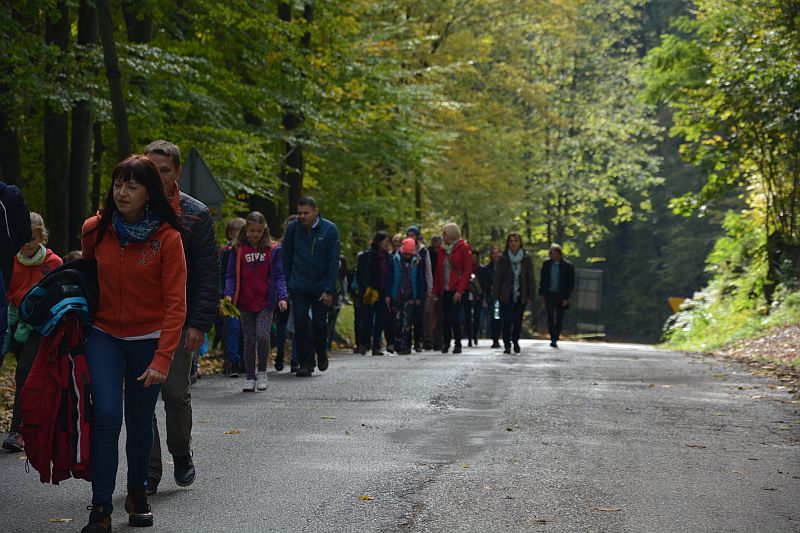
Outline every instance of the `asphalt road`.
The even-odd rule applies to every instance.
[[[639,346],[564,342],[557,352],[542,341],[527,341],[521,355],[505,355],[484,345],[456,356],[427,353],[395,357],[374,357],[340,354],[332,358],[329,370],[305,379],[271,371],[267,393],[240,393],[242,381],[220,376],[204,377],[193,389],[195,419],[194,456],[199,478],[190,488],[176,487],[167,468],[158,494],[150,500],[156,517],[152,532],[381,532],[385,531],[668,532],[800,532],[800,406],[773,379],[752,375],[747,367]],[[53,487],[40,484],[36,472],[27,473],[20,455],[0,453],[0,533],[79,531],[88,517],[89,483],[72,480]],[[125,462],[118,476],[113,531],[130,531],[123,508]]]

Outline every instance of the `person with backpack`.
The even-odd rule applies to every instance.
[[[510,354],[512,345],[515,353],[520,353],[521,349],[519,343],[523,315],[527,305],[535,298],[536,292],[533,263],[531,256],[524,250],[521,235],[516,232],[510,232],[507,237],[505,250],[497,261],[492,290],[494,298],[500,302],[500,311],[503,333],[504,353]]]
[[[433,277],[431,261],[431,255],[422,237],[420,227],[413,225],[407,229],[406,233],[408,238],[413,238],[416,244],[416,253],[419,258],[424,283],[423,292],[424,295],[414,309],[414,319],[412,325],[413,332],[414,350],[417,352],[421,352],[425,343],[425,327],[426,321],[425,317],[427,312],[428,322],[430,322],[431,318],[432,309],[428,303],[432,304]]]
[[[416,251],[416,241],[412,238],[406,238],[399,249],[391,260],[392,273],[391,277],[390,306],[393,315],[394,333],[393,344],[398,355],[410,355],[412,345],[411,328],[416,310],[420,304],[425,293],[424,272],[420,259]]]
[[[2,274],[0,278],[0,347],[4,343],[7,330],[7,304],[6,291],[10,284],[13,272],[14,258],[24,244],[31,240],[31,231],[29,211],[19,187],[0,181],[0,270]],[[0,351],[0,367],[4,360],[4,352]]]
[[[466,240],[462,239],[459,226],[454,223],[447,223],[443,228],[442,235],[443,243],[437,257],[437,263],[436,276],[434,282],[434,293],[442,302],[443,338],[442,353],[448,353],[450,346],[450,341],[454,340],[453,353],[457,354],[462,353],[460,317],[472,271],[472,263],[470,247]]]
[[[174,353],[180,341],[187,310],[186,295],[187,270],[181,236],[184,226],[168,200],[156,165],[144,155],[132,155],[118,164],[113,170],[111,183],[102,210],[84,223],[82,234],[83,257],[97,261],[99,300],[92,327],[87,334],[86,354],[92,385],[94,418],[91,439],[92,503],[88,524],[81,533],[105,533],[111,530],[112,503],[119,461],[118,444],[124,408],[127,438],[126,449],[128,467],[126,509],[130,526],[151,526],[153,519],[145,488],[153,439],[153,419],[160,388],[167,378]]]
[[[24,448],[24,443],[19,431],[20,427],[20,415],[19,400],[21,392],[37,353],[42,339],[41,335],[19,319],[19,311],[23,298],[28,291],[47,274],[62,264],[61,258],[46,246],[48,231],[40,214],[33,212],[28,216],[31,229],[31,239],[20,250],[14,258],[13,274],[6,295],[8,302],[7,326],[9,333],[2,348],[3,353],[10,351],[16,356],[17,362],[15,373],[15,390],[13,410],[10,432],[2,444],[3,449],[13,452],[21,452]]]
[[[226,278],[225,298],[237,306],[241,314],[240,318],[244,337],[244,356],[246,376],[243,392],[265,391],[267,387],[267,365],[270,352],[270,331],[274,309],[285,311],[288,307],[288,298],[279,243],[273,248],[265,216],[256,210],[246,216],[246,224],[241,230],[235,242],[231,259],[228,264]]]

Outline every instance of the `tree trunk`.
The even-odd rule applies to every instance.
[[[301,134],[300,130],[303,123],[303,118],[300,112],[288,103],[284,108],[284,113],[282,121],[286,135],[292,139],[285,142],[285,155],[281,170],[281,180],[288,185],[288,204],[289,212],[296,212],[297,202],[302,195],[302,188],[304,172],[304,155],[301,143],[297,139]],[[278,13],[279,19],[285,22],[292,22],[292,10],[289,2],[278,2]],[[313,19],[313,5],[312,1],[307,1],[304,7],[303,18],[310,23]],[[310,49],[311,37],[310,31],[306,31],[301,40],[301,44],[306,51]]]
[[[80,235],[83,222],[88,214],[88,192],[91,160],[92,120],[89,102],[85,100],[80,100],[73,106],[72,115],[72,135],[69,178],[69,249],[79,249],[81,245]],[[78,21],[78,34],[77,41],[78,45],[85,46],[96,44],[98,39],[97,12],[95,8],[89,0],[81,0],[79,8]]]
[[[68,114],[60,109],[55,109],[45,101],[44,114],[45,197],[46,217],[47,224],[50,229],[49,240],[50,246],[58,253],[66,253],[69,243],[69,205]],[[69,14],[66,0],[62,0],[57,3],[56,10],[46,19],[45,40],[47,44],[55,44],[64,53],[67,49],[69,41]],[[63,75],[59,74],[59,81],[64,82]]]
[[[129,43],[147,43],[151,41],[153,37],[153,15],[151,9],[146,9],[147,4],[143,3],[138,0],[121,0],[127,32],[127,38]]]
[[[16,132],[11,129],[5,114],[0,114],[0,180],[10,184],[20,185],[20,175],[21,171],[20,158],[19,140]]]
[[[114,36],[114,27],[108,0],[96,0],[97,4],[100,36],[102,41],[104,60],[112,105],[112,111],[116,134],[119,161],[125,158],[132,153],[127,115],[122,86],[121,73],[118,61]]]
[[[92,173],[93,177],[92,190],[92,213],[96,213],[100,206],[101,201],[102,157],[105,148],[103,143],[102,134],[102,123],[98,121],[93,124],[93,146],[94,144],[92,163]]]

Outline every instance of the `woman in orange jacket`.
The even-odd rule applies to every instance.
[[[443,341],[442,353],[448,353],[451,339],[455,341],[453,353],[457,354],[462,352],[460,318],[464,299],[463,295],[467,292],[472,271],[472,257],[469,245],[465,240],[461,239],[460,227],[454,223],[448,223],[443,228],[443,244],[437,258],[436,276],[434,280],[434,294],[442,299],[443,309]]]
[[[94,258],[98,265],[99,303],[86,344],[86,355],[92,382],[94,405],[94,423],[91,440],[92,502],[89,524],[82,529],[82,533],[104,533],[111,530],[112,501],[118,465],[118,443],[123,411],[123,388],[128,465],[126,509],[130,526],[150,526],[154,521],[144,489],[153,439],[152,421],[161,383],[165,381],[173,353],[177,348],[186,314],[186,266],[181,237],[182,223],[168,202],[156,165],[144,156],[132,155],[115,167],[103,209],[84,223],[82,238],[83,258]]]

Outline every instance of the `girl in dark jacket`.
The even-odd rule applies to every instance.
[[[521,237],[518,233],[512,232],[507,237],[505,250],[497,261],[495,275],[492,290],[493,295],[500,303],[501,318],[503,331],[504,353],[509,354],[513,342],[514,353],[520,353],[519,341],[520,337],[522,320],[527,303],[535,298],[536,292],[532,257],[524,250]]]

